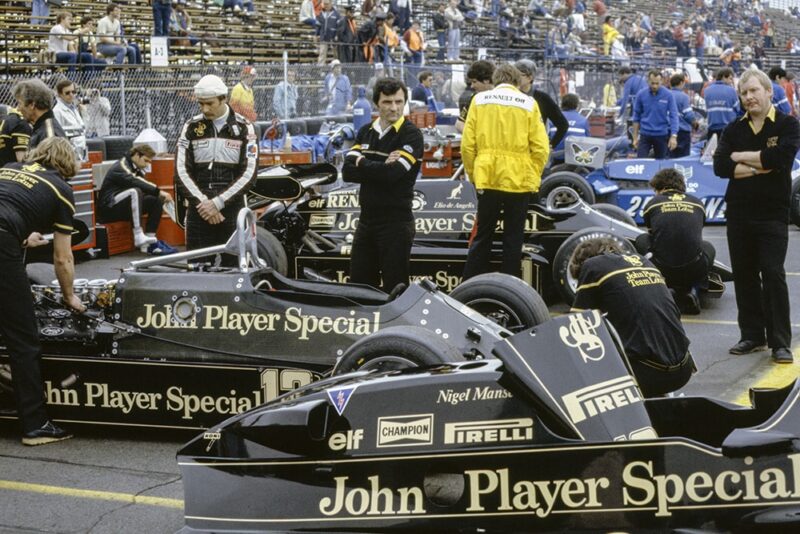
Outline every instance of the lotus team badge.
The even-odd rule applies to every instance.
[[[569,326],[561,326],[559,329],[559,334],[563,343],[569,347],[578,349],[584,362],[601,360],[605,354],[605,348],[603,342],[597,334],[597,327],[600,325],[601,317],[597,310],[593,310],[591,314],[573,314],[568,317],[570,321]]]
[[[590,165],[600,148],[599,146],[595,146],[585,149],[579,145],[573,143],[572,146],[575,161],[579,164]]]
[[[328,396],[331,402],[340,416],[342,415],[351,397],[357,386],[348,387],[331,389],[327,391]]]
[[[632,265],[638,267],[642,267],[643,263],[640,257],[636,255],[622,255],[623,259],[628,263]]]

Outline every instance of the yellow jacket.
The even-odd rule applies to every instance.
[[[609,56],[611,45],[617,37],[621,35],[618,30],[608,23],[604,23],[602,27],[603,32],[604,54]]]
[[[538,191],[544,166],[549,155],[549,141],[538,106],[534,99],[508,84],[502,84],[493,89],[476,94],[471,103],[462,135],[461,153],[466,172],[477,189],[489,189],[510,192],[533,192]]]

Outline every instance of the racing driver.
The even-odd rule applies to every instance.
[[[258,158],[258,146],[254,127],[248,120],[232,111],[227,103],[228,88],[217,75],[205,75],[193,88],[202,113],[185,122],[177,144],[176,171],[178,187],[190,206],[186,217],[187,251],[225,243],[235,230],[237,212],[246,205],[244,196],[255,177]]]

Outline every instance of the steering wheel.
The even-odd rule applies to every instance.
[[[553,211],[565,210],[571,208],[582,201],[577,192],[573,189],[567,186],[558,186],[549,193],[546,199],[545,205],[548,210]]]

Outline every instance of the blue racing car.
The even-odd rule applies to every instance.
[[[724,198],[728,181],[717,177],[714,173],[712,156],[714,146],[708,149],[702,154],[695,148],[696,154],[676,159],[655,160],[647,158],[631,159],[617,159],[605,162],[609,155],[613,156],[615,141],[583,137],[568,137],[565,144],[565,165],[558,166],[543,180],[540,192],[541,198],[546,198],[548,193],[557,187],[566,185],[574,189],[588,203],[600,202],[617,205],[628,213],[636,223],[643,224],[643,210],[654,195],[648,183],[654,174],[663,168],[675,168],[683,174],[686,180],[687,192],[701,199],[706,209],[706,223],[725,223],[726,204]],[[792,173],[795,193],[800,175],[800,151],[795,158]],[[792,221],[800,221],[800,201],[792,203]]]

